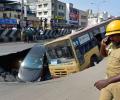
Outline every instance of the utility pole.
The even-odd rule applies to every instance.
[[[21,34],[21,41],[23,41],[23,37],[24,25],[24,0],[22,0],[21,5],[21,29],[22,27]]]

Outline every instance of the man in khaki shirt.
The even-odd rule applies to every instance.
[[[97,81],[94,85],[100,90],[101,90],[101,92],[100,99],[98,100],[120,100],[120,20],[115,20],[111,22],[110,22],[107,27],[106,30],[106,36],[107,36],[106,38],[102,40],[101,44],[101,48],[100,51],[102,55],[106,57],[107,56],[108,56],[108,60],[106,72],[107,79]]]

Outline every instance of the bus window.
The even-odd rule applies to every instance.
[[[49,52],[49,56],[52,58],[57,58],[56,54],[54,49],[49,49],[48,52]]]
[[[93,34],[95,34],[93,32],[89,32],[90,38],[93,39],[94,38]]]
[[[81,65],[84,63],[85,59],[84,58],[84,54],[81,53],[78,47],[77,49],[76,47],[75,52],[76,50],[76,54],[80,64]]]

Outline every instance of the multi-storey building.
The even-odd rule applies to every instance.
[[[90,8],[87,12],[88,12],[88,26],[94,25],[106,20],[110,18],[112,16],[107,13],[109,12],[98,12],[94,13]]]
[[[56,14],[55,13],[54,9],[57,9],[52,7],[52,6],[54,3],[54,1],[52,0],[53,1],[49,0],[39,0],[37,6],[37,12],[36,16],[40,19],[41,25],[41,27],[45,26],[42,24],[44,19],[46,18],[48,23],[48,20],[50,23],[51,18],[53,17],[52,14],[52,13]],[[50,25],[49,23],[47,24]]]
[[[38,16],[41,21],[41,23],[45,24],[43,23],[45,18],[46,19],[47,19],[48,28],[49,27],[53,26],[51,27],[67,28],[65,27],[69,28],[73,28],[84,27],[87,25],[87,12],[82,11],[78,9],[74,8],[72,3],[64,3],[60,1],[56,0],[38,0],[37,9],[37,18]]]
[[[66,23],[66,3],[65,3],[58,1],[57,2],[56,6],[57,4],[57,13],[54,18],[55,21],[57,26],[62,27],[64,27]]]
[[[5,19],[9,20],[14,19],[16,19],[19,24],[19,20],[20,21],[22,16],[26,19],[24,20],[27,20],[27,22],[31,23],[29,24],[33,23],[31,24],[36,23],[36,20],[40,21],[36,18],[36,17],[35,13],[31,11],[30,7],[28,6],[30,5],[26,5],[27,2],[23,4],[26,4],[22,6],[25,6],[23,7],[27,9],[24,9],[23,14],[24,12],[23,16],[22,14],[21,11],[22,13],[21,6],[20,2],[16,2],[15,0],[5,0],[4,2],[0,2],[0,18],[2,19],[3,17],[3,21]],[[26,26],[26,22],[25,21],[24,26]]]
[[[88,15],[86,11],[79,10],[79,26],[82,28],[86,27],[88,23]]]
[[[48,27],[52,27],[50,26],[55,27],[59,27],[64,25],[62,24],[66,22],[66,4],[57,0],[39,0],[37,6],[37,17],[39,17],[40,21],[42,18],[43,22],[46,18],[47,20]]]
[[[6,1],[0,4],[0,18],[20,18],[21,8],[20,10],[20,5],[11,1],[11,2]]]

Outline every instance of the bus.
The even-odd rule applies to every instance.
[[[52,77],[55,78],[64,76],[81,71],[85,69],[95,65],[95,63],[99,63],[102,57],[100,55],[99,49],[101,40],[104,38],[105,34],[105,28],[109,21],[107,21],[105,22],[95,26],[89,27],[84,29],[59,38],[45,44],[45,46],[47,50],[47,54],[49,61],[49,67]]]

